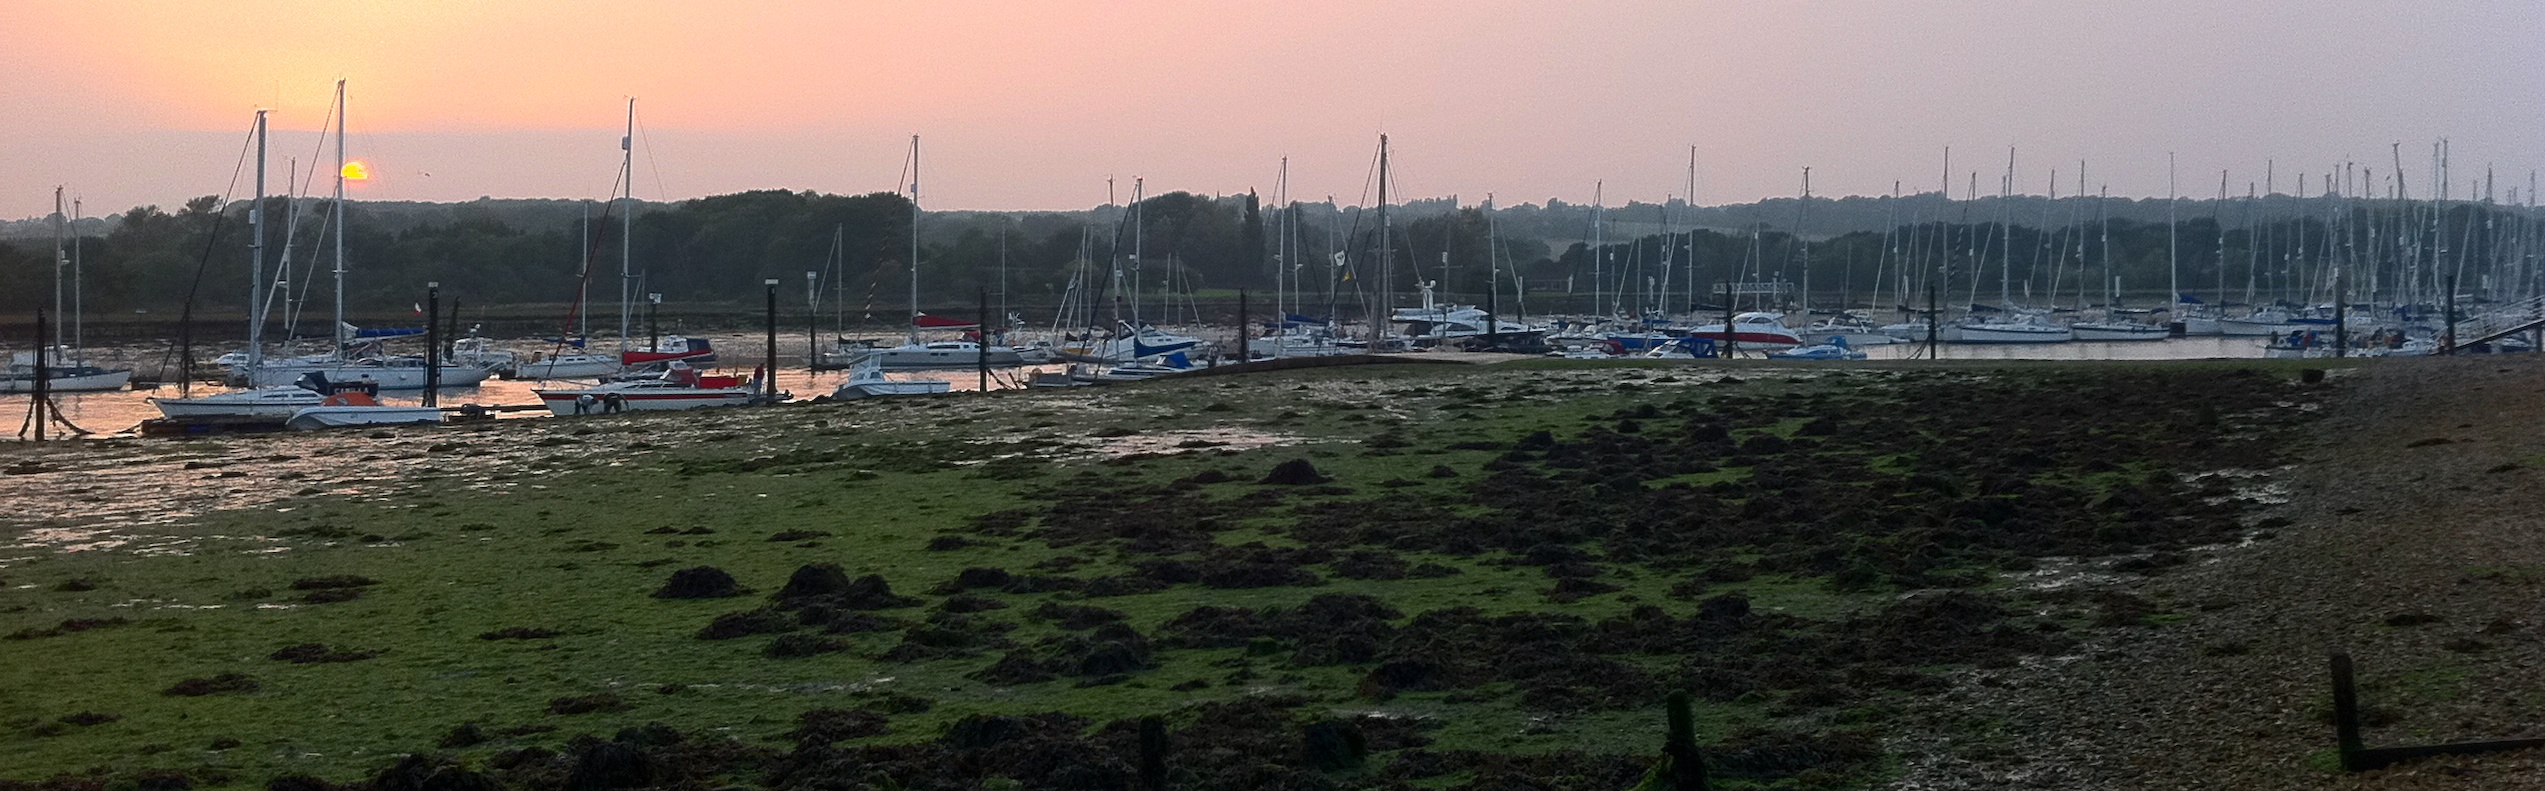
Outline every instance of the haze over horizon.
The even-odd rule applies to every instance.
[[[375,173],[356,199],[601,198],[612,192],[626,97],[638,98],[637,197],[665,201],[764,188],[852,193],[895,189],[911,133],[924,136],[923,202],[931,209],[1073,210],[1131,197],[1135,177],[1157,192],[1271,193],[1286,155],[1293,198],[1367,204],[1377,135],[1391,135],[1397,196],[1619,204],[1685,197],[1689,148],[1696,148],[1700,204],[1796,195],[1808,166],[1816,196],[1934,191],[1950,145],[1953,189],[1993,194],[2013,146],[2017,192],[2075,191],[2077,161],[2116,196],[2163,197],[2173,151],[2183,195],[2214,196],[2222,169],[2239,195],[2274,160],[2279,192],[2356,162],[2384,187],[2397,143],[2414,197],[2429,196],[2431,143],[2451,139],[2453,194],[2467,196],[2495,166],[2503,200],[2545,159],[2545,73],[2518,64],[2545,25],[2545,5],[2489,0],[2395,7],[2355,0],[2218,4],[2124,0],[2089,9],[2040,3],[1836,0],[1769,4],[1438,2],[1377,4],[1311,0],[1284,4],[1008,2],[843,8],[819,2],[759,2],[706,15],[670,2],[458,2],[365,7],[295,0],[210,6],[18,4],[0,10],[0,138],[0,217],[42,217],[62,184],[95,216],[227,191],[254,108],[273,109],[272,191],[282,191],[287,157],[310,175],[335,79],[350,80],[350,147]]]

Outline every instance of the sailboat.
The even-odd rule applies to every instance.
[[[582,317],[588,331],[588,304],[586,297],[592,262],[590,239],[585,240],[583,261],[578,276],[578,289],[572,312],[558,339],[560,346],[555,353],[536,355],[530,362],[517,366],[517,378],[537,380],[572,379],[602,379],[623,373],[627,369],[621,355],[628,350],[627,339],[631,333],[630,310],[631,247],[633,216],[635,205],[632,194],[632,155],[634,99],[629,98],[625,132],[621,140],[622,168],[618,180],[625,193],[612,195],[612,202],[624,201],[620,219],[622,233],[621,252],[622,299],[620,305],[622,354],[594,353],[583,347],[590,334],[586,331],[568,341],[565,331],[574,330],[573,319]],[[585,218],[588,238],[589,212],[587,207]],[[570,344],[572,351],[564,350]]]
[[[236,373],[251,387],[286,386],[298,382],[307,373],[316,372],[335,382],[371,381],[383,389],[423,389],[431,379],[444,388],[475,387],[491,374],[483,367],[441,365],[435,372],[427,359],[388,355],[372,352],[352,356],[347,353],[362,333],[344,320],[344,290],[346,274],[344,201],[347,172],[345,145],[345,81],[339,80],[336,87],[335,143],[337,167],[333,201],[335,299],[333,316],[334,342],[328,355],[277,361],[267,360],[240,368]]]
[[[2076,321],[2070,325],[2076,341],[2154,341],[2167,339],[2172,332],[2165,326],[2121,318],[2125,314],[2119,306],[2119,284],[2111,253],[2108,213],[2108,188],[2098,202],[2099,240],[2104,260],[2106,291],[2105,297],[2106,315],[2101,321]]]
[[[256,388],[192,398],[186,392],[191,383],[181,378],[179,399],[150,398],[150,402],[168,419],[236,418],[286,419],[299,409],[319,405],[327,395],[298,385]],[[240,357],[240,364],[252,368],[262,363],[264,227],[267,110],[257,110],[253,131],[256,147],[255,197],[248,209],[250,257],[247,351]]]
[[[937,369],[980,366],[1011,367],[1022,364],[1022,358],[1015,349],[1002,345],[982,345],[988,342],[988,329],[977,323],[930,316],[919,310],[919,247],[918,226],[920,218],[919,136],[913,135],[910,155],[911,245],[909,287],[909,305],[911,313],[906,341],[898,346],[874,349],[855,361],[858,365],[870,360],[886,369]],[[977,339],[950,340],[922,342],[918,334],[922,329],[970,331]]]
[[[86,359],[79,331],[82,305],[75,295],[69,313],[63,312],[64,270],[69,268],[72,293],[79,292],[79,262],[76,254],[65,257],[63,239],[63,191],[56,187],[55,235],[55,301],[53,317],[72,316],[74,341],[66,346],[57,346],[40,355],[34,352],[16,352],[6,370],[0,370],[0,393],[35,393],[38,378],[43,379],[47,391],[56,393],[112,391],[124,388],[133,374],[130,369],[112,369],[96,365]]]

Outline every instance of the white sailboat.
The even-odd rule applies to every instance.
[[[41,355],[34,352],[16,352],[6,370],[0,370],[0,393],[30,393],[36,390],[37,381],[40,377],[49,393],[95,392],[121,390],[129,383],[132,373],[129,368],[110,368],[97,365],[86,358],[81,329],[83,308],[79,298],[80,266],[76,238],[72,244],[72,253],[66,257],[63,236],[63,190],[57,186],[54,217],[55,267],[54,322],[69,315],[72,328],[70,344],[54,346]],[[69,312],[62,310],[66,268],[73,298]]]
[[[284,360],[267,360],[238,369],[234,374],[251,387],[288,386],[315,372],[334,382],[368,381],[390,390],[423,389],[432,380],[443,388],[475,387],[491,374],[483,367],[440,365],[438,371],[428,370],[425,359],[381,354],[346,355],[355,337],[344,316],[344,289],[347,270],[344,243],[345,234],[346,132],[345,82],[339,79],[336,89],[335,147],[337,168],[332,204],[334,237],[334,342],[328,355]],[[439,319],[428,315],[428,322]]]
[[[905,370],[963,368],[978,366],[1011,367],[1022,364],[1022,358],[1015,349],[1002,345],[990,345],[985,349],[980,342],[969,340],[922,342],[918,333],[923,328],[946,329],[971,329],[984,341],[988,341],[988,328],[971,323],[932,318],[919,311],[919,242],[918,229],[920,217],[920,136],[912,135],[910,156],[911,246],[909,266],[909,307],[911,312],[905,342],[901,345],[874,349],[855,356],[849,363],[856,366],[872,359],[886,369]]]
[[[181,397],[172,399],[152,398],[148,400],[169,419],[192,419],[230,417],[286,419],[298,409],[319,405],[326,396],[298,386],[264,387],[200,397],[182,395],[189,383],[181,381]],[[265,196],[267,111],[258,110],[253,132],[256,148],[255,198],[248,208],[251,271],[249,277],[247,350],[238,357],[238,364],[252,369],[262,364],[264,229],[263,206]]]

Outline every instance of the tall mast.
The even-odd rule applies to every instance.
[[[249,332],[246,369],[252,371],[261,366],[262,358],[261,342],[265,310],[262,290],[265,237],[263,202],[265,198],[267,161],[266,144],[268,110],[257,110],[255,132],[257,151],[257,167],[254,190],[255,196],[248,213],[251,226],[251,268],[249,284]]]
[[[633,276],[632,261],[632,225],[634,211],[632,158],[633,116],[635,100],[631,97],[627,102],[626,129],[621,142],[623,154],[621,179],[624,187],[624,203],[621,213],[622,230],[621,261],[620,346],[622,351],[628,350],[631,333],[631,307]]]
[[[1390,247],[1388,213],[1389,195],[1389,156],[1387,135],[1381,134],[1379,142],[1379,159],[1377,225],[1378,239],[1379,301],[1370,318],[1373,351],[1386,330],[1386,323],[1393,309],[1392,279],[1392,256]]]
[[[1145,236],[1145,193],[1144,178],[1135,177],[1134,203],[1132,207],[1134,234],[1132,249],[1129,257],[1130,275],[1127,285],[1132,318],[1135,329],[1142,323],[1139,292],[1141,271],[1141,257]]]
[[[2175,172],[2175,153],[2169,152],[2168,182],[2169,186],[2168,211],[2168,254],[2169,270],[2168,317],[2180,320],[2181,296],[2179,279],[2178,242],[2178,228],[2176,214],[2177,188]]]
[[[1593,295],[1591,315],[1600,316],[1605,312],[1604,285],[1605,276],[1602,250],[1604,246],[1604,214],[1602,206],[1604,199],[1604,181],[1595,181],[1594,204],[1591,215],[1591,226],[1592,242],[1588,251],[1593,263]]]
[[[1805,236],[1804,224],[1807,219],[1809,202],[1811,196],[1809,175],[1811,168],[1805,167],[1802,174],[1803,184],[1801,202],[1798,206],[1795,240],[1800,249],[1801,271],[1800,297],[1798,302],[1802,321],[1808,324],[1810,314],[1809,301],[1811,297],[1811,267],[1809,242]]]
[[[907,339],[911,345],[918,345],[917,329],[919,310],[918,284],[919,266],[920,176],[919,172],[920,137],[914,133],[912,137],[910,169],[911,229],[910,271],[908,293]]]
[[[71,273],[72,303],[71,318],[73,330],[71,344],[74,355],[71,359],[77,364],[86,364],[84,341],[84,304],[82,288],[83,278],[80,234],[77,223],[82,217],[82,201],[75,196],[72,200],[71,231]]]
[[[346,269],[344,243],[345,153],[345,80],[339,79],[337,86],[337,108],[335,149],[337,166],[333,197],[331,223],[336,231],[333,246],[334,268],[333,322],[330,335],[336,339],[331,356],[341,360],[348,339],[345,335],[345,299],[344,292]],[[427,316],[429,322],[436,318]]]
[[[1279,319],[1278,326],[1286,330],[1288,326],[1289,311],[1283,286],[1285,282],[1285,269],[1291,266],[1290,241],[1290,224],[1292,217],[1288,203],[1287,180],[1288,158],[1282,157],[1276,191],[1281,213],[1276,227],[1282,236],[1276,246],[1275,265],[1276,283],[1276,313]],[[1240,332],[1247,332],[1251,329],[1241,327]]]
[[[1689,165],[1687,175],[1687,192],[1688,216],[1690,226],[1686,242],[1689,261],[1689,271],[1687,275],[1688,289],[1688,304],[1693,312],[1695,308],[1700,279],[1693,247],[1696,227],[1696,218],[1699,205],[1695,197],[1697,177],[1697,147],[1692,145],[1690,149]],[[1674,240],[1674,247],[1679,243]]]
[[[57,323],[62,322],[65,289],[64,282],[68,261],[65,251],[64,224],[66,218],[63,187],[57,185],[55,197],[55,210],[52,214],[54,249],[54,302],[52,320]],[[61,334],[57,331],[53,334],[54,342],[58,343]]]

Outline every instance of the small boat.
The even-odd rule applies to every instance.
[[[291,430],[310,430],[365,426],[402,425],[439,425],[443,420],[443,412],[437,407],[387,405],[380,403],[372,393],[357,389],[341,391],[325,397],[319,405],[302,408],[294,412],[284,423]]]
[[[1765,347],[1789,347],[1805,345],[1802,337],[1782,323],[1782,314],[1771,312],[1747,312],[1736,315],[1731,323],[1731,331],[1727,333],[1724,323],[1697,326],[1687,333],[1687,337],[1708,338],[1719,342],[1728,340],[1740,347],[1758,348]]]
[[[1859,360],[1866,359],[1867,353],[1860,349],[1851,348],[1844,337],[1834,337],[1827,343],[1771,352],[1766,356],[1773,359],[1814,360]]]
[[[1955,343],[2063,343],[2073,340],[2073,332],[2068,326],[2053,323],[2038,315],[2027,314],[2016,318],[1968,319],[1943,328],[1943,340]]]
[[[2076,322],[2070,325],[2075,341],[2161,341],[2171,336],[2171,331],[2167,326],[2129,321]]]
[[[746,405],[754,399],[755,392],[742,377],[703,375],[676,360],[663,377],[603,384],[590,387],[566,389],[537,389],[533,391],[554,415],[567,416],[635,411],[682,410],[706,407]]]
[[[1878,328],[1866,321],[1835,318],[1816,321],[1799,331],[1798,335],[1807,343],[1817,345],[1844,339],[1850,347],[1881,345],[1902,342],[1902,338],[1887,334],[1886,328]]]
[[[545,356],[535,353],[530,362],[517,364],[514,373],[515,378],[538,380],[565,379],[596,379],[620,373],[625,367],[617,355],[576,353]]]
[[[320,405],[327,396],[301,386],[280,386],[236,391],[195,398],[147,399],[168,419],[231,417],[251,417],[278,420],[287,419],[302,409]]]
[[[892,347],[876,349],[859,358],[855,363],[861,365],[870,360],[878,362],[883,368],[901,370],[950,369],[971,368],[985,363],[992,367],[1013,367],[1024,363],[1017,350],[1004,346],[990,346],[985,350],[980,343],[969,340],[945,340],[920,343],[914,342]]]
[[[132,375],[131,369],[111,369],[87,363],[60,347],[55,347],[43,366],[47,391],[57,393],[119,391],[126,386]],[[30,393],[35,390],[37,376],[33,352],[17,352],[13,364],[0,372],[0,394]]]
[[[831,396],[835,400],[842,400],[875,397],[941,394],[951,392],[951,382],[943,380],[893,380],[885,378],[880,360],[870,357],[858,364],[847,381],[838,387]]]

